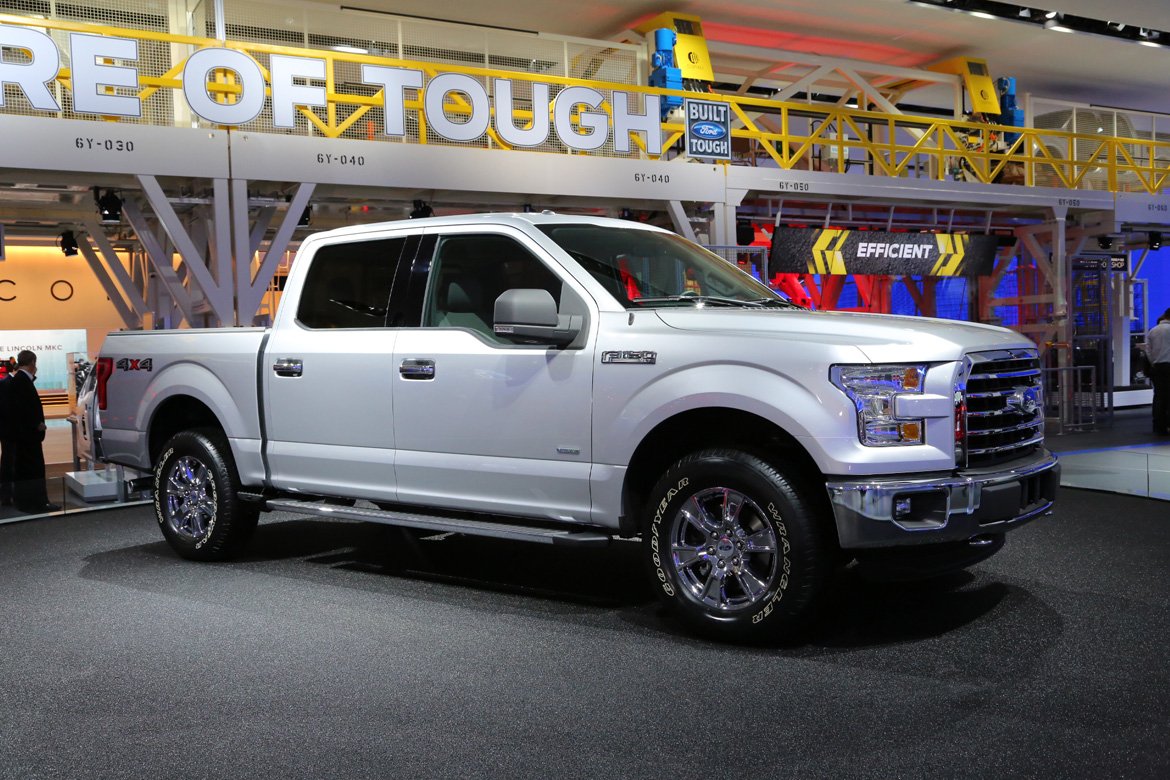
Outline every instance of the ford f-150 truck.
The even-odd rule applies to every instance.
[[[701,631],[731,639],[789,635],[808,618],[833,571],[847,564],[921,577],[968,566],[1000,549],[1005,532],[1051,510],[1059,466],[1044,446],[1040,363],[1033,343],[1007,328],[934,319],[810,311],[795,306],[727,261],[665,230],[630,222],[546,213],[433,218],[345,228],[309,236],[298,252],[272,327],[111,333],[94,368],[102,453],[105,460],[153,473],[154,508],[163,535],[181,557],[202,560],[226,559],[250,536],[261,510],[278,510],[536,542],[591,545],[640,536],[654,589],[680,619]]]

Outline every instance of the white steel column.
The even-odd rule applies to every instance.
[[[308,205],[316,184],[310,183],[301,183],[294,194],[280,226],[273,240],[263,258],[259,269],[247,286],[241,285],[238,294],[238,316],[241,324],[252,324],[266,290],[292,237],[294,231],[304,210]]]
[[[157,277],[173,303],[179,310],[186,321],[193,327],[199,324],[195,319],[192,300],[188,290],[184,286],[173,268],[171,254],[164,250],[163,246],[150,230],[150,226],[136,203],[131,199],[126,199],[123,203],[123,213],[136,235],[144,250]],[[169,307],[167,312],[161,312],[161,302],[154,307],[156,315],[161,314],[170,327]]]
[[[694,242],[698,242],[695,233],[687,215],[680,201],[672,200],[667,202],[667,209],[677,233],[685,238]]]
[[[120,258],[114,250],[103,230],[95,220],[87,220],[84,225],[89,237],[96,245],[101,257],[105,262],[105,268],[124,299],[134,315],[135,324],[128,323],[128,327],[141,327],[142,318],[149,309],[139,288],[123,265]]]
[[[233,304],[233,285],[231,279],[217,281],[213,279],[203,254],[197,248],[176,214],[156,178],[152,176],[138,175],[138,179],[159,221],[183,259],[183,265],[205,295],[218,324],[228,325],[234,322],[235,316]]]
[[[83,235],[78,243],[78,249],[82,254],[127,328],[134,329],[140,327],[141,323],[139,318],[124,301],[121,294],[90,244],[87,236]]]

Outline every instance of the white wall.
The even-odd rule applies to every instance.
[[[56,247],[15,247],[9,242],[5,249],[6,260],[0,262],[0,330],[86,329],[88,337],[88,352],[95,356],[109,331],[124,328],[124,323],[82,255],[66,257]]]

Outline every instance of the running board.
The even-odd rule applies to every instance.
[[[270,510],[371,522],[443,533],[455,533],[549,544],[599,547],[608,545],[611,540],[610,536],[597,531],[554,529],[511,524],[495,521],[477,521],[458,518],[434,516],[387,510],[353,507],[290,499],[269,499],[264,504]]]

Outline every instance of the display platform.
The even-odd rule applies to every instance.
[[[106,470],[88,470],[68,472],[64,475],[65,486],[84,501],[89,502],[112,500],[117,498],[119,481],[117,471],[113,469]]]
[[[1060,454],[1061,486],[1100,490],[1165,500],[1170,500],[1170,437],[1165,444],[1147,444],[1124,447],[1113,447]]]

